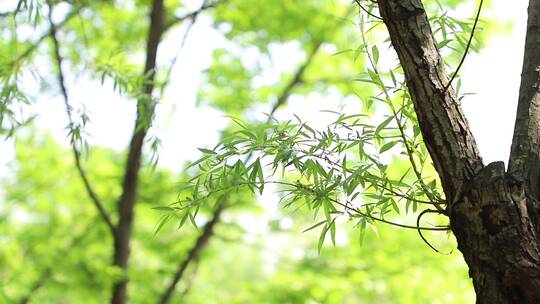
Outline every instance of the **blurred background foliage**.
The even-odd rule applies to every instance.
[[[208,248],[190,270],[190,274],[177,290],[185,296],[178,303],[462,303],[473,302],[474,294],[468,278],[466,266],[457,251],[449,256],[435,253],[421,241],[415,231],[403,230],[381,226],[376,233],[368,233],[361,246],[356,229],[347,222],[340,224],[337,246],[328,246],[318,255],[316,232],[301,233],[313,221],[308,213],[283,210],[269,218],[262,213],[264,209],[237,205],[227,213]],[[91,205],[87,203],[82,185],[73,169],[71,159],[63,156],[68,152],[45,134],[33,129],[32,134],[17,140],[17,158],[10,168],[15,175],[3,182],[5,197],[2,207],[2,245],[0,253],[2,301],[10,302],[32,293],[32,301],[36,303],[100,303],[107,299],[111,283],[119,273],[110,266],[110,238]],[[158,296],[193,243],[198,231],[190,226],[177,230],[173,221],[154,236],[160,214],[153,207],[167,204],[175,199],[175,184],[180,177],[164,169],[143,172],[130,268],[131,303],[150,303]],[[92,181],[96,179],[99,193],[114,197],[118,192],[118,182],[121,175],[121,155],[111,150],[94,148],[88,160]],[[252,221],[266,221],[262,231],[249,231]],[[238,200],[252,201],[249,194]],[[436,235],[443,244],[446,236]],[[453,244],[447,244],[442,250],[448,250]],[[206,211],[199,219],[204,223]],[[32,290],[40,282],[39,288]]]
[[[15,138],[16,150],[1,179],[0,202],[0,303],[104,303],[109,297],[113,282],[124,275],[129,277],[130,303],[154,303],[159,298],[212,215],[212,206],[203,207],[195,220],[199,228],[187,225],[177,230],[178,221],[168,221],[155,233],[164,215],[158,209],[178,200],[179,185],[189,179],[188,170],[177,172],[158,164],[142,169],[128,274],[111,266],[112,239],[86,195],[67,145],[33,124],[31,107],[36,99],[59,94],[52,73],[56,68],[52,61],[52,44],[47,37],[46,4],[37,0],[19,1],[20,9],[16,14],[6,10],[0,18],[0,69],[2,80],[0,106],[0,129],[3,134]],[[320,254],[317,249],[318,231],[302,231],[313,224],[312,214],[302,209],[279,209],[277,197],[256,195],[241,189],[230,196],[228,205],[207,246],[188,267],[186,274],[176,289],[173,303],[473,303],[474,294],[465,265],[457,249],[448,255],[434,253],[413,231],[378,225],[370,228],[361,245],[357,227],[346,221],[338,222],[337,245],[325,245]],[[225,41],[214,49],[212,63],[203,71],[204,77],[197,91],[197,104],[257,124],[265,122],[260,113],[286,108],[290,96],[298,98],[308,106],[313,94],[354,104],[354,109],[380,117],[388,110],[374,101],[366,102],[375,90],[359,80],[367,65],[366,55],[359,50],[358,6],[350,2],[334,0],[284,1],[219,0],[215,3],[204,1],[201,12]],[[142,68],[150,0],[79,1],[54,1],[66,73],[73,83],[82,86],[89,82],[109,84],[120,97],[132,100],[144,80],[138,74]],[[115,222],[115,204],[120,194],[125,152],[90,145],[83,156],[89,178]],[[458,0],[425,1],[435,30],[447,47],[444,51],[451,69],[460,59],[472,20],[455,14],[453,10],[464,4],[472,7],[470,1]],[[169,0],[166,4],[168,32],[163,42],[178,42],[200,14],[190,14],[198,5]],[[451,236],[444,233],[427,233],[430,240],[444,253],[456,248]],[[478,50],[497,27],[495,20],[481,20],[482,31],[472,45]],[[158,84],[167,85],[171,60],[158,60]],[[390,157],[390,175],[399,176],[405,169],[403,156]],[[375,45],[385,43],[384,29],[380,24],[368,38]],[[86,122],[84,106],[78,105],[77,113],[83,135]],[[237,127],[232,124],[220,131],[225,136]],[[145,164],[150,162],[153,144],[148,150]],[[388,65],[394,67],[397,63],[390,58]],[[370,1],[361,1],[371,10]],[[20,115],[22,108],[31,114]]]

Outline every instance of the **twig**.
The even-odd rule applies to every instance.
[[[417,225],[418,229],[417,230],[422,240],[432,249],[436,252],[438,253],[442,253],[437,249],[430,243],[427,240],[424,236],[422,231],[420,228],[420,221],[422,217],[426,214],[431,213],[442,214],[442,212],[438,210],[436,210],[426,209],[419,214],[417,218]],[[451,252],[446,254],[447,255],[452,253],[452,250]]]
[[[191,13],[189,19],[191,19],[190,23],[187,27],[183,35],[179,46],[177,51],[175,55],[171,61],[165,73],[165,77],[163,82],[160,86],[160,94],[159,99],[163,98],[164,92],[169,82],[172,71],[176,63],[178,58],[181,51],[184,47],[188,37],[203,7],[208,7],[205,6],[206,0],[205,0],[202,5],[200,9],[195,12],[197,13]]]
[[[176,17],[172,20],[166,23],[163,30],[164,32],[168,30],[173,26],[178,23],[182,22],[188,19],[192,19],[196,18],[199,14],[208,9],[210,9],[222,4],[226,3],[228,0],[220,0],[211,3],[205,4],[203,4],[200,8],[195,11],[189,13],[182,16]]]
[[[483,0],[480,0],[478,9],[475,18],[473,26],[463,55],[458,66],[447,84],[444,88],[442,92],[443,95],[448,89],[451,85],[452,81],[454,80],[463,64],[468,54],[469,49],[471,45],[480,15],[483,4]]]
[[[417,229],[433,231],[445,231],[449,230],[449,227],[420,227],[409,225],[402,224],[389,221],[382,218],[375,217],[366,213],[355,207],[353,207],[338,200],[333,198],[326,198],[336,204],[343,207],[348,211],[353,211],[356,215],[371,219],[372,220],[382,222],[391,225],[403,228],[413,229]],[[208,198],[217,193],[225,191],[242,186],[248,186],[254,184],[260,184],[260,182],[249,182],[239,182],[229,186],[221,189],[217,189],[208,193],[196,201],[191,201],[191,203],[203,201],[203,200]],[[313,194],[317,194],[315,190],[307,186],[302,184],[298,184],[287,182],[271,180],[268,180],[263,182],[266,184],[273,184],[287,186],[302,189],[309,192]],[[185,208],[184,206],[179,209]]]
[[[356,3],[361,9],[362,10],[369,15],[374,18],[378,20],[384,20],[379,16],[375,15],[365,8],[360,2],[360,0],[355,0]]]
[[[187,279],[187,281],[184,288],[181,293],[182,298],[186,297],[190,291],[195,281],[200,264],[200,257],[198,257],[191,263],[195,264],[193,265],[191,273]]]
[[[291,94],[293,89],[299,84],[303,81],[302,79],[306,69],[310,66],[315,56],[318,52],[323,42],[322,38],[321,40],[317,41],[308,55],[305,61],[297,70],[294,75],[292,79],[284,89],[278,98],[276,102],[270,111],[270,115],[267,120],[268,124],[271,120],[273,115],[277,109],[286,103]]]
[[[213,234],[214,229],[216,224],[219,222],[221,214],[224,209],[224,196],[218,203],[216,209],[213,214],[212,218],[206,223],[201,234],[197,239],[194,246],[190,250],[186,258],[182,261],[171,282],[164,293],[161,297],[159,301],[160,304],[164,304],[169,303],[172,298],[175,289],[177,284],[183,276],[184,273],[191,262],[197,259],[200,252],[206,245]]]
[[[46,38],[50,37],[52,32],[54,31],[56,32],[58,28],[62,27],[63,26],[76,15],[77,15],[80,10],[83,7],[76,7],[68,13],[64,19],[53,27],[51,26],[49,30],[41,36],[33,43],[22,53],[13,60],[12,63],[13,64],[27,57],[38,48],[38,47]]]

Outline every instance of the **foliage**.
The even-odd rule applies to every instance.
[[[371,93],[366,99],[359,95],[365,109],[376,108],[372,115],[334,112],[338,118],[324,130],[316,130],[296,116],[296,122],[290,121],[281,124],[270,115],[269,124],[254,126],[233,118],[239,129],[226,137],[212,149],[200,149],[204,156],[191,164],[199,169],[189,186],[192,195],[178,202],[175,208],[182,218],[191,217],[207,198],[236,187],[247,187],[253,192],[262,192],[267,183],[281,185],[283,207],[306,207],[313,211],[315,219],[319,213],[324,213],[324,220],[318,220],[309,229],[320,227],[319,251],[328,234],[335,244],[335,222],[338,215],[348,215],[363,232],[368,225],[378,222],[417,230],[445,230],[445,226],[425,227],[419,224],[422,216],[428,213],[445,214],[445,203],[428,153],[423,143],[411,100],[400,67],[383,68],[389,64],[380,62],[383,42],[377,42],[378,36],[377,31],[381,23],[371,12],[361,16],[359,24],[361,43],[356,49],[342,52],[353,52],[355,57],[362,55],[368,60],[366,70],[356,80],[362,84],[359,88]],[[454,50],[446,28],[449,21],[443,16],[435,21],[436,30],[441,32],[444,40],[438,47]],[[408,213],[410,209],[418,214],[417,225],[404,224],[387,219],[393,214]],[[244,155],[255,160],[245,163],[238,157]],[[400,156],[389,159],[384,155],[391,151]],[[458,43],[466,50],[468,44]],[[279,169],[282,176],[275,176]],[[456,30],[454,23],[449,28]],[[270,172],[264,173],[266,166]]]
[[[455,245],[447,240],[444,195],[421,137],[405,81],[373,3],[330,0],[258,1],[240,0],[204,1],[198,12],[182,1],[165,1],[165,33],[155,70],[142,74],[151,1],[22,1],[0,16],[0,135],[16,139],[16,152],[0,194],[0,302],[18,302],[27,298],[34,303],[69,302],[102,303],[108,299],[114,282],[129,277],[132,303],[146,303],[160,297],[221,203],[227,208],[208,247],[191,263],[177,289],[175,301],[189,303],[364,303],[468,302],[473,298],[463,262],[456,253],[449,257],[433,253],[413,231],[434,230],[421,236],[445,253]],[[111,103],[121,99],[141,102],[164,101],[178,53],[169,57],[168,44],[183,45],[199,15],[206,16],[225,42],[215,46],[211,63],[203,72],[203,81],[195,93],[200,107],[211,106],[232,118],[219,143],[199,149],[202,157],[174,174],[161,166],[159,160],[160,138],[152,132],[154,113],[144,113],[144,131],[149,131],[143,163],[139,185],[128,271],[111,266],[113,238],[89,198],[81,176],[85,173],[114,223],[119,222],[118,199],[122,192],[125,152],[89,145],[94,118],[85,109],[84,99],[71,92],[72,87],[96,85],[110,90]],[[465,0],[425,1],[438,42],[450,70],[454,71],[466,48],[474,20],[455,15],[455,11]],[[354,104],[355,112],[333,109],[324,114],[332,120],[323,129],[305,117],[278,120],[275,111],[286,107],[292,96],[308,105],[313,95]],[[70,120],[66,125],[67,142],[59,143],[32,121],[35,115],[52,115],[32,111],[40,99],[52,99],[50,95],[63,95]],[[278,219],[268,217],[268,203],[260,203],[269,188],[279,192]],[[492,22],[481,21],[482,32],[473,39],[473,51],[482,47]],[[153,94],[143,93],[153,72],[157,75]],[[294,228],[281,228],[283,219],[293,219]],[[184,145],[184,135],[196,128],[179,131],[178,141]],[[68,91],[57,89],[60,75]],[[260,112],[269,113],[264,120],[253,118]],[[65,145],[71,146],[82,166],[73,157]],[[389,229],[388,224],[413,230]],[[55,8],[48,21],[49,4]],[[52,33],[51,22],[56,28],[56,38]]]
[[[226,298],[231,303],[259,302],[266,303],[304,303],[311,300],[326,303],[337,303],[365,301],[369,303],[385,300],[395,303],[414,303],[414,299],[439,299],[441,303],[451,303],[458,299],[471,299],[471,290],[468,284],[464,265],[456,252],[451,257],[430,253],[414,233],[379,227],[380,238],[368,233],[363,246],[358,246],[358,229],[348,229],[342,224],[336,247],[328,247],[319,255],[316,250],[314,231],[303,233],[301,227],[313,221],[305,211],[279,215],[279,222],[289,217],[299,224],[294,228],[281,228],[282,224],[276,226],[261,213],[237,204],[220,228],[215,240],[201,259],[198,273],[185,301],[189,303],[218,303]],[[109,265],[110,252],[106,227],[100,222],[94,209],[81,198],[82,186],[72,168],[71,160],[61,157],[65,152],[48,136],[36,132],[33,136],[18,139],[17,162],[12,165],[16,176],[3,182],[7,197],[0,213],[4,234],[0,254],[2,273],[0,296],[3,302],[13,302],[28,294],[34,284],[45,276],[44,284],[32,296],[33,302],[54,302],[60,300],[76,302],[99,303],[108,297],[107,288],[120,273]],[[198,230],[184,227],[179,234],[175,225],[165,225],[158,234],[154,233],[160,213],[154,208],[174,199],[174,175],[166,171],[144,172],[141,202],[137,210],[137,228],[135,234],[134,257],[130,274],[133,286],[138,294],[131,299],[135,303],[145,303],[159,295],[172,272],[192,243]],[[88,174],[96,183],[98,193],[118,193],[118,179],[121,172],[121,156],[109,150],[94,149],[88,161],[92,169]],[[253,226],[241,220],[254,217],[270,229],[268,234],[253,237]],[[449,246],[440,234],[432,236],[446,251]],[[446,288],[423,288],[426,282],[438,282]],[[269,259],[278,261],[272,269],[268,270]],[[238,200],[249,201],[249,196],[239,195]],[[200,217],[206,217],[209,211],[202,209]],[[178,287],[180,291],[185,287],[185,283]],[[111,201],[105,206],[113,207]]]

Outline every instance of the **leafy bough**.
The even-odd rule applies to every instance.
[[[401,228],[416,229],[424,241],[433,249],[438,252],[423,236],[422,231],[450,231],[447,225],[421,225],[422,217],[429,214],[446,215],[446,203],[435,171],[421,136],[413,106],[399,66],[384,72],[379,67],[380,52],[376,44],[371,43],[366,35],[382,24],[379,19],[368,13],[360,16],[361,45],[354,51],[356,57],[363,52],[368,60],[365,74],[356,80],[372,86],[378,92],[365,99],[358,95],[368,108],[377,103],[377,112],[372,117],[362,114],[348,115],[329,111],[338,117],[324,130],[316,130],[297,116],[295,121],[280,122],[270,116],[267,124],[254,126],[233,117],[237,130],[222,140],[212,149],[200,149],[203,156],[189,166],[194,173],[192,178],[180,192],[178,202],[162,208],[166,213],[158,229],[170,218],[177,217],[182,227],[188,220],[195,225],[194,218],[202,204],[223,201],[229,194],[242,188],[248,189],[254,194],[262,194],[266,185],[273,184],[280,190],[280,204],[284,207],[306,207],[317,217],[322,213],[324,218],[305,230],[320,228],[319,251],[328,233],[335,244],[336,219],[340,216],[346,216],[358,226],[362,238],[368,225],[387,224]],[[433,20],[435,26],[439,28],[445,42],[440,48],[449,48],[451,40],[448,36],[454,36],[467,53],[472,40],[472,33],[467,43],[462,43],[458,36],[460,32],[449,19],[441,17]],[[415,225],[405,223],[411,213],[416,215]],[[382,121],[373,124],[372,119],[383,116]],[[370,28],[365,29],[365,24],[372,24]],[[448,33],[446,28],[451,28],[454,32]],[[459,23],[462,28],[469,25]],[[456,78],[458,67],[452,79]],[[472,27],[476,27],[477,17]]]
[[[203,156],[189,166],[196,173],[180,192],[178,201],[171,205],[160,209],[166,213],[163,222],[172,217],[178,218],[182,227],[188,220],[195,225],[194,218],[203,204],[213,201],[218,201],[232,192],[245,188],[255,194],[262,194],[266,185],[275,185],[279,190],[282,207],[305,207],[312,211],[315,219],[322,213],[323,218],[305,231],[321,227],[319,250],[328,234],[335,244],[336,218],[345,215],[358,226],[362,237],[368,225],[379,223],[419,230],[444,231],[449,229],[445,226],[424,226],[401,223],[394,215],[409,212],[421,214],[426,210],[444,210],[444,202],[437,186],[436,180],[423,177],[421,171],[427,164],[427,151],[406,148],[419,138],[407,138],[404,112],[411,106],[407,103],[377,125],[371,125],[367,116],[362,114],[348,115],[330,112],[338,118],[323,131],[313,129],[299,118],[282,123],[273,118],[266,124],[254,126],[232,117],[237,129],[211,149],[199,148]],[[396,172],[401,170],[395,161],[383,161],[383,155],[401,147],[406,160],[414,160],[415,168],[407,168],[396,177]]]

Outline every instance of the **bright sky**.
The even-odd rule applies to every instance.
[[[477,54],[472,54],[468,56],[462,72],[463,92],[471,92],[476,94],[463,99],[463,107],[472,128],[485,163],[501,160],[507,162],[509,156],[519,89],[522,64],[526,24],[527,1],[513,1],[511,6],[508,1],[500,0],[494,0],[493,9],[486,13],[485,18],[493,16],[503,21],[511,21],[513,25],[512,31],[506,35],[499,35],[490,41],[489,46]]]

